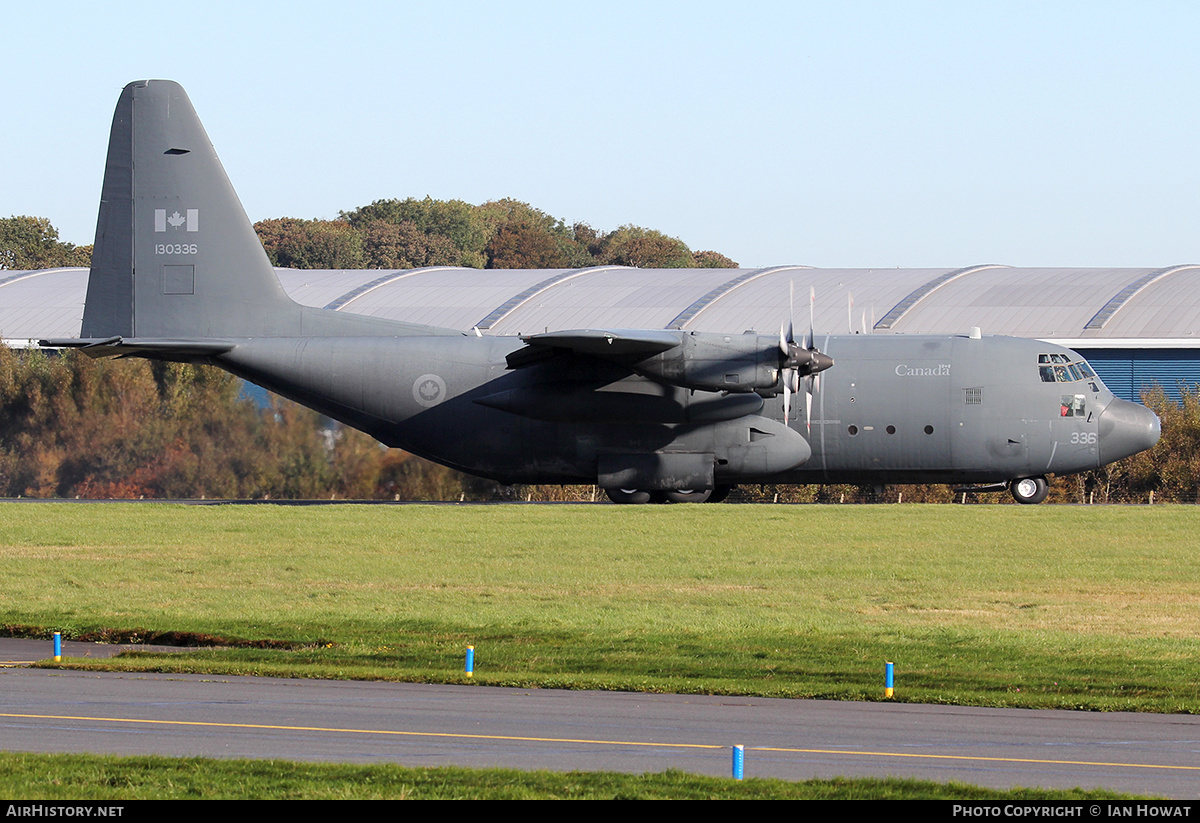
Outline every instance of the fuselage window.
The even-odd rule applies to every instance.
[[[1061,399],[1060,412],[1060,417],[1082,417],[1086,416],[1085,401],[1085,395],[1063,395]]]

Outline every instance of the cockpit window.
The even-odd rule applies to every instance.
[[[1084,360],[1072,360],[1067,354],[1053,353],[1038,355],[1038,372],[1041,381],[1049,383],[1069,383],[1085,381],[1090,383],[1090,388],[1094,391],[1099,391],[1099,380],[1094,371]]]

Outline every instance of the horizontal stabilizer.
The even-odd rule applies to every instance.
[[[222,354],[230,351],[236,346],[233,342],[213,339],[197,340],[171,340],[114,337],[105,338],[39,339],[39,345],[45,348],[77,348],[92,357],[121,357],[142,355],[167,360],[186,360]]]

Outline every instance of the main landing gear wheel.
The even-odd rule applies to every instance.
[[[650,491],[634,489],[604,489],[605,493],[613,503],[622,504],[645,504],[651,501],[652,495]]]
[[[1018,503],[1027,504],[1034,504],[1042,502],[1048,494],[1048,485],[1046,477],[1040,477],[1025,478],[1014,480],[1010,485],[1010,491],[1013,497]]]
[[[712,490],[708,489],[695,490],[688,489],[686,490],[670,490],[665,492],[667,502],[674,503],[702,503],[707,502],[712,494]]]
[[[724,501],[735,487],[731,485],[718,485],[713,490],[706,502],[711,503],[719,503]]]
[[[651,491],[635,489],[604,489],[605,493],[613,503],[622,504],[671,503],[690,503],[719,502],[727,496],[732,487],[722,486],[712,490],[700,489],[692,489],[657,491]]]

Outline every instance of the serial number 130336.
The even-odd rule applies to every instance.
[[[181,255],[194,254],[198,253],[198,244],[155,244],[155,253],[161,255]]]

